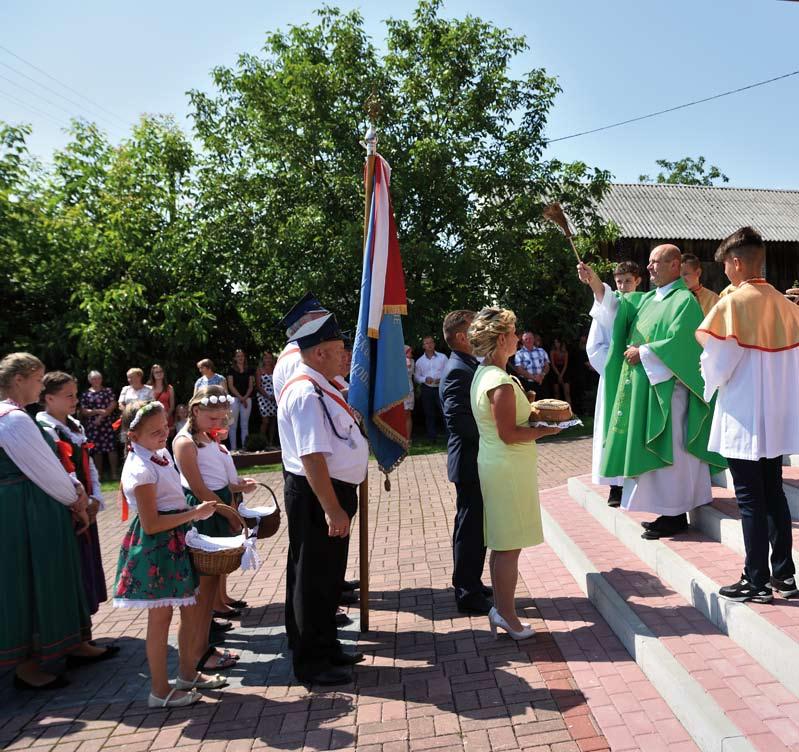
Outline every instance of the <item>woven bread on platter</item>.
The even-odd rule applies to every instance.
[[[558,423],[572,419],[573,415],[570,405],[565,401],[553,399],[543,399],[531,403],[531,420],[542,421],[550,423]]]

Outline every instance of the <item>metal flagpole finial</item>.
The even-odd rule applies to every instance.
[[[376,122],[381,112],[380,100],[374,88],[367,99],[364,107],[369,119],[369,126],[363,141],[361,143],[367,151],[367,156],[374,156],[376,152],[377,135],[376,128]]]

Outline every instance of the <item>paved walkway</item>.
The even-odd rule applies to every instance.
[[[366,752],[535,750],[539,752],[590,752],[609,748],[523,581],[517,593],[526,617],[539,631],[534,639],[517,645],[506,637],[492,641],[485,617],[471,618],[457,613],[450,584],[451,560],[450,528],[454,510],[454,492],[446,479],[445,454],[412,457],[393,475],[391,492],[386,492],[377,473],[371,473],[371,631],[359,636],[357,607],[350,611],[355,623],[343,631],[343,639],[356,642],[368,659],[355,670],[356,683],[344,691],[310,692],[293,681],[283,627],[285,529],[275,538],[259,544],[263,565],[257,573],[238,573],[230,578],[230,591],[250,604],[226,645],[242,651],[242,659],[230,675],[230,688],[206,694],[202,703],[183,711],[147,711],[146,700],[148,683],[144,646],[146,620],[142,613],[103,606],[94,621],[96,640],[116,640],[123,652],[112,662],[70,673],[71,686],[54,694],[16,693],[10,686],[10,672],[0,675],[0,744],[9,749],[67,752],[162,750],[168,748],[209,752],[244,752],[251,749],[300,750],[348,749]],[[539,449],[540,488],[555,487],[590,467],[590,438],[543,443]],[[107,576],[112,579],[123,528],[113,506],[100,520]],[[352,541],[350,576],[357,576],[357,534]],[[273,473],[265,478],[281,496],[282,478]]]

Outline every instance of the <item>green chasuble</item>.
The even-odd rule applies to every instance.
[[[606,477],[632,477],[673,464],[672,424],[671,407],[675,377],[652,387],[641,363],[631,367],[623,356],[629,345],[640,346],[646,344],[687,389],[689,393],[685,439],[685,450],[710,466],[711,474],[726,468],[726,461],[719,455],[707,449],[713,406],[703,400],[704,386],[700,370],[701,349],[694,335],[703,318],[700,306],[681,278],[677,279],[663,300],[657,302],[654,289],[647,293],[630,293],[620,297],[605,369],[605,440],[601,472]]]

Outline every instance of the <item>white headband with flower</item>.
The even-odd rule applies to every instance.
[[[199,400],[200,404],[204,406],[233,403],[235,399],[231,396],[226,394],[219,396],[214,395],[209,397],[204,397]]]
[[[138,409],[135,414],[133,419],[129,425],[128,430],[133,430],[148,413],[155,409],[163,409],[163,405],[158,401],[150,401]]]

